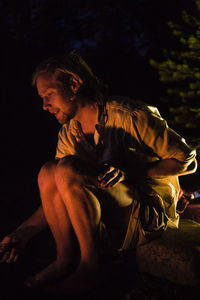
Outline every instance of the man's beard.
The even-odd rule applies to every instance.
[[[70,120],[74,118],[77,112],[78,108],[78,107],[77,103],[73,102],[72,101],[69,111],[66,113],[62,112],[62,116],[60,118],[58,113],[58,118],[56,117],[59,123],[62,125],[69,122]]]

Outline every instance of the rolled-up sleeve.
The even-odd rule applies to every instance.
[[[71,141],[70,142],[68,126],[67,124],[64,124],[60,130],[58,134],[58,140],[57,144],[56,151],[55,159],[60,159],[68,155],[73,155],[74,153],[74,148]]]
[[[168,159],[173,158],[177,160],[181,163],[186,167],[190,165],[195,160],[196,154],[196,150],[188,145],[184,139],[172,129],[168,127],[167,123],[160,115],[156,108],[149,108],[145,110],[139,110],[134,113],[133,120],[136,132],[141,143],[143,143],[148,147],[150,147],[155,154],[161,159]]]

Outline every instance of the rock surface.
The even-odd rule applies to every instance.
[[[167,279],[177,284],[180,284],[192,286],[197,286],[200,282],[200,224],[188,219],[182,219],[180,222],[180,227],[177,229],[168,229],[161,238],[157,239],[139,247],[136,252],[136,261],[139,271],[153,275],[165,279]]]

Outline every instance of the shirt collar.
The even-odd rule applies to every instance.
[[[107,120],[107,116],[106,103],[104,102],[103,104],[99,105],[98,106],[98,110],[97,119],[95,127],[96,131],[95,130],[94,136],[95,144],[98,144],[99,140],[101,140],[100,136],[101,137],[104,130],[105,124]],[[75,136],[80,138],[81,140],[83,136],[84,135],[81,128],[80,122],[74,119],[71,119],[69,125],[70,132]]]

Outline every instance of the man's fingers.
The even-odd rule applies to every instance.
[[[4,252],[6,248],[6,244],[0,244],[0,253]]]
[[[11,237],[9,236],[7,236],[1,241],[0,246],[0,253],[4,252],[7,248],[9,248],[11,241]]]
[[[12,248],[10,252],[10,254],[7,260],[5,261],[8,263],[9,263],[13,262],[16,256],[18,251],[17,250],[16,248]]]
[[[113,166],[106,163],[103,167],[102,166],[101,172],[98,177],[99,184],[102,188],[105,187],[107,187],[106,188],[115,186],[117,183],[122,181],[125,179],[124,172],[114,167]]]
[[[6,262],[10,255],[10,251],[7,251],[2,255],[0,263],[1,262]]]
[[[101,181],[110,173],[114,170],[115,170],[115,168],[111,166],[107,165],[103,166],[105,167],[104,170],[101,171],[98,177],[98,180]]]
[[[124,174],[121,172],[119,172],[119,173],[113,180],[108,183],[105,187],[110,188],[116,186],[119,182],[123,181],[125,177],[124,178]]]
[[[15,263],[18,259],[19,257],[18,253],[14,258],[13,262]]]
[[[21,248],[18,238],[15,233],[12,233],[3,238],[3,239],[0,243],[0,263],[4,262],[8,263],[15,262],[17,261],[22,249]]]
[[[120,173],[120,171],[116,169],[113,170],[113,171],[109,173],[100,181],[100,185],[103,186],[108,187],[108,186]]]

